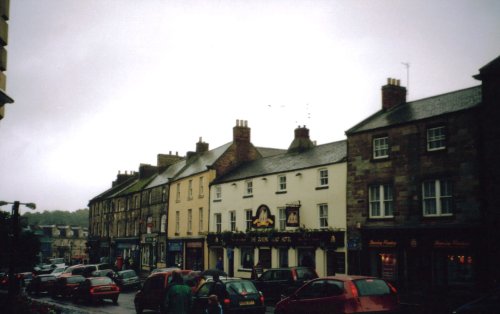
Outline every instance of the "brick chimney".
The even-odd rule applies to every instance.
[[[314,147],[314,143],[310,140],[309,133],[309,129],[304,125],[303,127],[299,126],[295,129],[294,133],[295,135],[294,139],[288,149],[288,152],[302,152]]]
[[[246,120],[236,120],[236,125],[233,129],[233,142],[238,143],[250,143],[250,129],[248,126],[248,121]]]
[[[392,78],[387,78],[387,85],[382,87],[382,107],[384,110],[388,110],[392,108],[401,104],[406,103],[406,96],[407,92],[406,88],[400,85],[400,81]]]
[[[129,175],[128,171],[126,171],[123,173],[122,174],[120,170],[117,175],[117,176],[116,180],[112,182],[112,187],[114,187],[123,183],[129,179],[137,175],[136,174],[136,173],[132,171],[131,171]]]
[[[157,157],[157,161],[158,173],[162,172],[171,165],[183,159],[183,157],[179,156],[177,152],[174,156],[170,150],[169,154],[158,154]]]
[[[139,179],[144,179],[149,177],[157,173],[157,169],[158,170],[156,166],[154,166],[147,164],[140,164],[139,169]]]
[[[203,153],[208,151],[209,149],[209,144],[202,141],[202,139],[200,136],[198,144],[197,142],[196,145],[196,153]]]

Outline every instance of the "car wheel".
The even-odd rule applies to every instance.
[[[136,312],[136,314],[142,314],[143,310],[141,306],[137,303],[134,303]]]

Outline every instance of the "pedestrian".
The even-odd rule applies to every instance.
[[[205,314],[223,314],[223,310],[222,307],[219,302],[218,299],[217,295],[210,295],[208,298],[208,302],[207,307],[205,311]]]
[[[219,257],[216,264],[216,269],[221,270],[219,271],[223,271],[224,270],[222,257],[220,255]]]
[[[255,266],[253,267],[251,275],[251,279],[258,279],[259,276],[263,273],[263,269],[261,264],[259,260]]]
[[[179,271],[174,271],[172,274],[172,279],[171,286],[168,290],[166,294],[163,302],[163,306],[162,313],[169,314],[189,314],[191,309],[192,303],[192,298],[191,289],[188,285],[184,284],[183,279]]]
[[[224,283],[222,283],[218,274],[215,274],[211,277],[213,277],[214,284],[212,286],[212,290],[211,288],[210,294],[216,295],[219,301],[220,300],[224,300],[226,296],[227,293],[226,290]]]

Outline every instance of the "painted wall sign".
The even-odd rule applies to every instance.
[[[289,227],[299,227],[300,225],[300,221],[299,210],[300,206],[287,206],[285,210],[286,220],[286,226]]]
[[[395,247],[397,246],[397,242],[392,240],[369,240],[368,245],[370,247]]]
[[[260,205],[258,208],[254,217],[252,217],[252,227],[255,228],[273,228],[275,224],[275,220],[274,215],[271,215],[271,211],[267,205]]]

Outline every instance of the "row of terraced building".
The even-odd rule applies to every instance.
[[[345,132],[347,139],[319,145],[311,141],[306,126],[297,127],[287,150],[255,146],[251,141],[251,131],[247,121],[237,120],[231,141],[212,150],[200,137],[195,150],[184,155],[159,153],[156,165],[141,164],[137,172],[119,173],[111,188],[89,200],[89,251],[91,262],[103,257],[113,260],[119,256],[130,258],[144,271],[175,265],[188,269],[212,269],[221,258],[225,269],[231,276],[249,277],[254,264],[259,261],[264,268],[303,265],[315,267],[320,276],[336,274],[369,274],[385,278],[403,287],[465,287],[494,282],[500,278],[496,263],[498,257],[500,176],[498,158],[500,91],[500,56],[480,69],[474,77],[480,81],[480,85],[410,102],[406,100],[407,89],[391,78],[383,88],[381,109]]]

